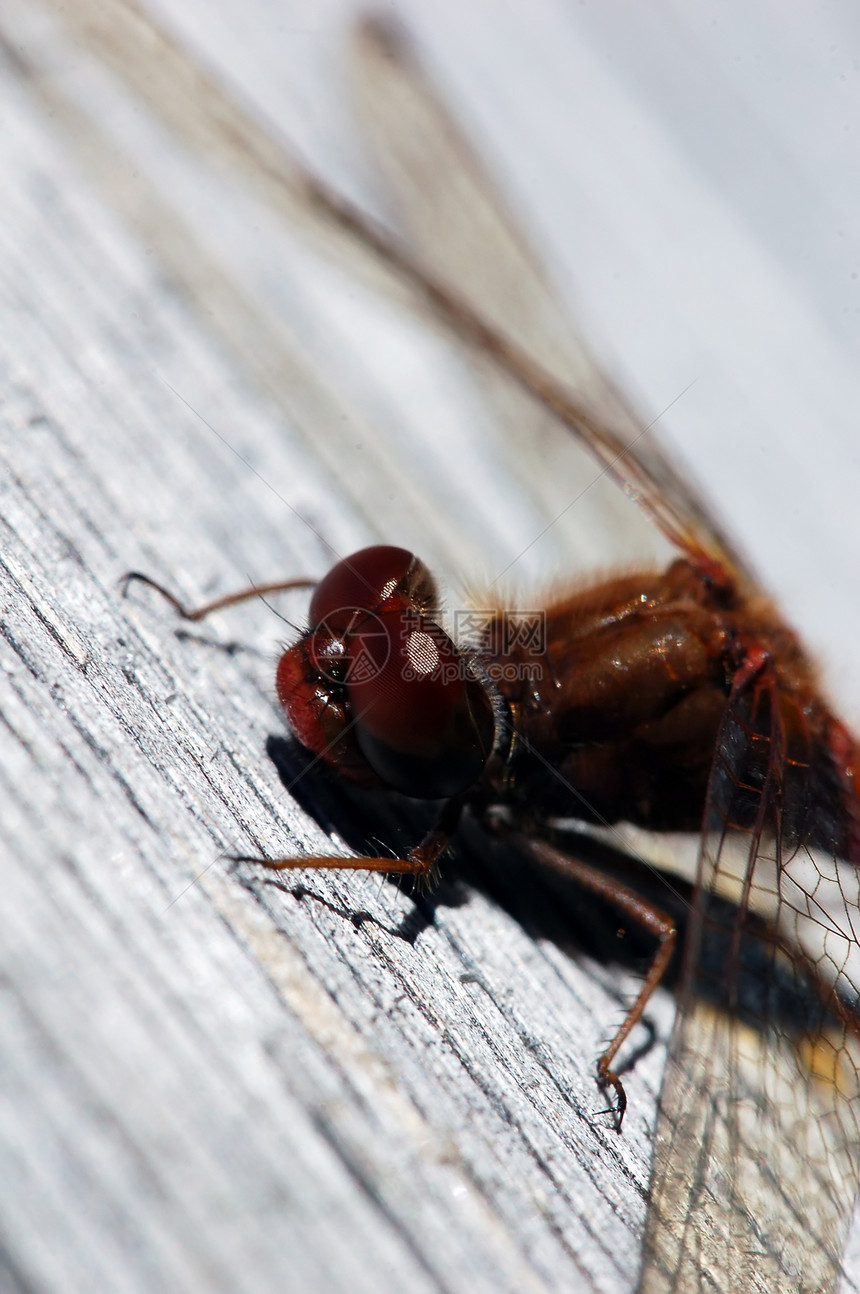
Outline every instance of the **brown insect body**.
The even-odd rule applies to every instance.
[[[686,562],[679,562],[662,575],[642,571],[595,585],[551,604],[546,611],[545,676],[539,681],[500,683],[514,714],[517,739],[506,767],[496,779],[497,785],[541,815],[570,815],[596,822],[628,821],[662,831],[698,828],[715,741],[739,652],[738,635],[717,600]],[[560,777],[548,776],[547,760]],[[528,664],[520,650],[516,664]]]
[[[854,768],[859,763],[855,742],[819,695],[813,670],[796,637],[761,595],[745,596],[727,576],[682,557],[663,573],[639,572],[598,583],[547,606],[543,679],[498,683],[513,714],[516,737],[508,760],[493,769],[492,785],[500,795],[529,806],[533,816],[570,816],[605,824],[624,820],[653,831],[699,831],[722,723],[737,680],[756,662],[757,687],[766,691],[796,758],[807,767],[811,793],[803,801],[807,817],[790,822],[792,836],[860,863],[860,838]],[[769,716],[761,715],[762,762],[769,757]],[[526,651],[513,649],[514,664],[526,665]],[[559,776],[548,776],[548,763]]]

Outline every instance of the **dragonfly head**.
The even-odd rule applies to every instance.
[[[465,790],[479,778],[493,749],[495,729],[493,707],[486,690],[452,640],[436,622],[438,596],[434,580],[425,565],[405,548],[375,545],[339,562],[318,584],[310,602],[308,632],[280,658],[276,683],[278,695],[297,740],[341,773],[361,785],[386,787],[419,799],[447,798]]]

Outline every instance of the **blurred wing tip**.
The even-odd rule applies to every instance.
[[[401,62],[410,61],[413,57],[414,43],[408,29],[402,19],[393,13],[372,8],[357,19],[354,26],[353,37],[355,42],[366,47],[374,53]]]

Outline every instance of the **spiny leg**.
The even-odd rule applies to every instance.
[[[237,863],[251,863],[273,870],[365,870],[396,875],[428,876],[449,844],[462,812],[464,802],[462,797],[454,797],[443,806],[434,825],[421,841],[410,850],[406,858],[397,858],[377,856],[349,857],[327,856],[269,859],[246,855],[230,855],[230,861]]]
[[[675,923],[665,912],[607,874],[542,840],[516,835],[515,840],[520,848],[543,865],[568,877],[580,886],[603,899],[658,940],[658,947],[641,989],[607,1048],[597,1062],[598,1079],[602,1087],[612,1087],[617,1099],[616,1131],[620,1131],[627,1105],[627,1098],[621,1078],[610,1068],[621,1047],[642,1016],[649,999],[664,977],[676,945],[677,933]]]

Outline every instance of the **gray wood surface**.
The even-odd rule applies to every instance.
[[[378,833],[387,844],[413,840],[424,819],[341,794],[331,780],[304,777],[273,699],[273,661],[292,630],[254,602],[180,635],[171,610],[142,588],[119,598],[122,572],[142,569],[195,602],[255,580],[323,573],[332,557],[381,538],[414,546],[449,577],[474,584],[501,569],[553,514],[551,497],[523,487],[521,457],[487,450],[490,422],[457,362],[392,302],[292,233],[267,196],[201,137],[181,138],[74,27],[90,10],[6,0],[0,13],[2,504],[3,929],[0,938],[0,1287],[4,1290],[632,1290],[648,1185],[649,1141],[672,1000],[654,1002],[655,1043],[626,1078],[631,1105],[621,1138],[602,1120],[593,1062],[629,1000],[636,976],[569,946],[556,900],[469,834],[436,895],[416,895],[373,876],[232,870],[223,853],[331,852]],[[838,170],[839,70],[826,65],[802,104],[811,136],[776,131],[782,99],[769,83],[745,144],[739,126],[754,84],[732,81],[737,53],[768,47],[767,21],[744,34],[684,25],[668,6],[642,31],[621,9],[574,21],[558,6],[442,6],[432,23],[419,3],[404,6],[435,69],[544,243],[563,296],[577,296],[656,411],[696,379],[674,431],[754,558],[829,659],[834,688],[848,707],[856,612],[839,601],[840,574],[821,576],[821,551],[856,551],[857,257],[854,191],[814,188],[812,164],[826,137]],[[250,114],[283,130],[329,174],[371,206],[379,196],[348,107],[344,46],[353,5],[188,4],[171,16],[179,44]],[[796,179],[783,224],[739,174],[764,156],[774,168],[769,201]],[[815,46],[797,28],[759,75],[778,86]],[[578,248],[564,247],[565,206],[580,201],[583,275],[571,286]],[[567,151],[578,161],[553,200],[540,184]],[[557,539],[522,568],[566,574]],[[725,110],[711,137],[694,112],[719,92]],[[626,185],[644,198],[641,213],[614,217]],[[277,605],[300,624],[305,606],[299,594]],[[567,122],[575,112],[589,125],[572,149]],[[853,24],[837,10],[846,66]],[[797,148],[771,152],[769,130]],[[778,504],[786,460],[791,502]],[[807,465],[813,412],[817,452]],[[726,468],[749,457],[746,477]]]

